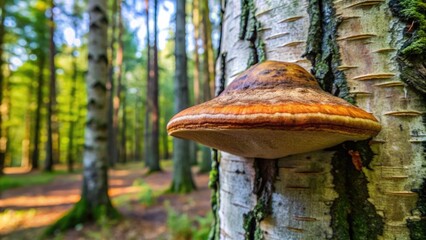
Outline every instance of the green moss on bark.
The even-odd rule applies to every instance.
[[[277,174],[278,169],[277,166],[277,160],[255,159],[254,164],[254,168],[256,172],[254,187],[253,192],[257,197],[257,202],[255,206],[252,210],[247,213],[243,215],[244,220],[243,227],[245,231],[245,240],[259,240],[264,239],[260,224],[263,219],[272,213],[272,194],[274,191],[274,184]]]
[[[349,93],[349,89],[346,82],[346,78],[343,72],[337,69],[341,64],[339,49],[337,42],[337,38],[336,34],[339,23],[335,15],[335,11],[331,0],[310,0],[309,2],[308,13],[310,17],[310,24],[307,43],[306,51],[304,55],[311,61],[313,67],[312,71],[319,83],[324,90],[344,99],[351,103],[355,102],[353,98]]]
[[[249,41],[249,51],[250,49],[249,57],[247,65],[249,67],[265,60],[264,44],[258,35],[258,31],[261,27],[261,23],[257,21],[255,14],[256,10],[253,0],[242,0],[241,3],[240,29],[239,35],[239,39]]]
[[[57,233],[63,232],[80,224],[88,222],[97,222],[105,219],[112,220],[116,220],[122,218],[118,211],[114,208],[110,202],[106,204],[95,204],[90,202],[85,198],[82,197],[66,215],[61,218],[55,223],[46,229],[43,236],[51,236]]]
[[[333,168],[332,173],[334,178],[333,182],[335,189],[339,196],[333,203],[331,210],[333,235],[332,239],[346,239],[373,240],[383,233],[384,222],[381,216],[377,214],[374,205],[368,201],[369,196],[367,186],[368,181],[365,175],[362,171],[356,169],[352,162],[352,157],[348,151],[354,151],[359,152],[363,166],[367,167],[374,155],[368,145],[368,141],[355,142],[347,142],[337,148],[336,154],[333,156],[332,163]]]
[[[220,238],[220,221],[218,212],[219,210],[219,165],[218,150],[214,149],[212,149],[212,165],[209,177],[209,188],[212,190],[211,195],[211,209],[213,213],[213,221],[211,229],[209,235],[208,240],[216,240]]]
[[[419,92],[425,95],[426,93],[426,68],[425,64],[426,58],[426,2],[422,0],[390,0],[389,6],[394,16],[398,17],[403,22],[408,26],[404,29],[405,41],[402,47],[398,50],[397,59],[401,73],[400,77],[405,82]]]
[[[336,147],[336,153],[332,160],[332,167],[333,181],[336,192],[340,195],[335,200],[331,208],[331,226],[333,230],[333,234],[332,239],[358,239],[362,240],[375,239],[382,234],[384,224],[382,218],[376,212],[375,206],[368,201],[369,196],[367,186],[368,181],[363,172],[356,169],[352,162],[352,157],[348,151],[356,151],[360,153],[362,165],[367,167],[373,158],[373,154],[368,144],[368,140],[362,142],[348,142]],[[313,67],[312,72],[315,76],[323,89],[331,93],[352,103],[356,102],[349,92],[344,73],[337,68],[341,63],[339,49],[336,35],[339,23],[331,0],[310,0],[308,11],[310,18],[310,25],[305,56],[312,62]]]

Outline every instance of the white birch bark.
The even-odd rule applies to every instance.
[[[336,11],[344,20],[340,26],[338,33],[340,37],[339,45],[343,66],[350,66],[344,70],[351,90],[356,96],[358,106],[373,113],[382,124],[382,130],[378,136],[373,139],[372,147],[377,155],[371,164],[372,171],[364,169],[370,183],[368,185],[371,201],[376,207],[377,211],[382,215],[385,223],[382,239],[409,239],[409,231],[406,225],[407,219],[420,220],[419,211],[413,211],[419,195],[411,190],[419,187],[426,175],[426,169],[422,164],[425,158],[421,143],[425,141],[426,135],[426,128],[422,120],[422,114],[426,109],[425,104],[419,95],[400,80],[398,64],[396,58],[397,49],[401,49],[403,42],[403,30],[405,26],[393,17],[386,2],[381,2],[364,7],[343,1],[336,1]]]
[[[85,132],[85,149],[83,159],[84,170],[83,171],[84,179],[82,195],[90,201],[93,206],[100,204],[109,204],[109,200],[107,192],[107,112],[106,83],[108,76],[107,43],[107,6],[106,1],[100,0],[91,0],[88,7],[90,16],[90,30],[88,42],[89,56],[89,62],[87,79],[88,99],[88,103],[87,120]]]
[[[371,171],[364,166],[362,170],[368,178],[369,201],[375,206],[378,214],[382,216],[385,224],[382,239],[409,239],[409,232],[406,223],[406,219],[419,219],[418,213],[414,210],[418,195],[410,190],[418,187],[425,176],[425,167],[421,165],[425,158],[421,144],[425,139],[425,127],[422,123],[421,114],[426,110],[425,105],[417,95],[399,79],[398,66],[395,59],[396,49],[401,47],[403,25],[393,18],[386,2],[374,1],[377,5],[365,6],[351,5],[360,1],[335,1],[336,14],[344,20],[338,27],[339,44],[342,64],[341,69],[345,71],[350,91],[355,97],[358,106],[374,114],[384,126],[382,132],[372,140],[371,146],[376,155],[370,165]],[[331,161],[334,151],[319,151],[291,156],[278,160],[278,175],[272,200],[273,214],[261,222],[264,239],[327,239],[332,237],[330,207],[339,194],[334,190]],[[261,24],[260,37],[265,44],[266,59],[295,62],[309,71],[312,67],[310,61],[302,57],[305,50],[309,26],[308,1],[276,0],[255,0],[256,18]],[[220,239],[244,239],[244,215],[254,208],[257,202],[253,189],[255,182],[255,171],[252,159],[235,156],[222,152],[220,160],[219,177],[219,197]],[[220,60],[216,63],[217,84],[223,76],[228,84],[240,73],[246,69],[250,51],[248,42],[237,38],[240,26],[241,0],[227,0],[223,17],[222,38],[220,54],[226,53],[225,63]],[[364,75],[385,73],[385,75],[366,76]]]

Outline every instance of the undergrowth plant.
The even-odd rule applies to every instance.
[[[180,213],[171,207],[170,202],[165,202],[164,206],[167,212],[167,227],[169,235],[169,240],[204,240],[208,238],[213,217],[212,213],[210,211],[205,217],[199,216],[192,219],[187,213]]]

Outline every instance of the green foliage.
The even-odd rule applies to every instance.
[[[336,192],[340,195],[334,201],[331,207],[331,215],[332,217],[331,226],[333,230],[333,235],[332,239],[344,239],[348,238],[359,239],[375,239],[383,233],[384,224],[381,216],[377,214],[375,206],[368,201],[369,195],[366,186],[368,182],[364,172],[356,169],[352,163],[352,158],[348,151],[359,151],[363,165],[367,167],[374,155],[370,148],[368,141],[350,142],[346,142],[338,148],[332,159],[332,166],[333,182]]]
[[[0,191],[2,191],[13,188],[32,186],[44,184],[51,182],[55,179],[55,177],[59,175],[64,174],[64,172],[56,171],[58,172],[52,173],[37,173],[22,175],[7,175],[0,177]]]
[[[154,196],[154,192],[152,188],[144,181],[142,179],[138,179],[133,182],[133,186],[137,186],[141,188],[139,193],[138,194],[138,201],[142,204],[148,207],[154,205],[156,202],[156,196]]]
[[[164,203],[167,213],[167,227],[172,240],[203,240],[207,239],[209,234],[211,225],[213,220],[213,215],[210,211],[205,217],[200,217],[192,218],[187,214],[177,212],[171,207],[169,202]]]
[[[409,44],[405,46],[402,50],[402,54],[409,56],[409,55],[416,56],[422,56],[426,51],[426,3],[421,0],[404,0],[400,1],[392,1],[391,5],[401,16],[405,21],[413,25],[411,30],[413,35],[411,39]]]
[[[7,224],[8,226],[12,226],[14,228],[19,228],[22,222],[23,222],[28,219],[33,218],[36,214],[37,213],[36,209],[20,210],[16,210],[6,209],[5,211],[1,212],[0,213],[0,226]]]

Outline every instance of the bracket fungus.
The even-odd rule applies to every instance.
[[[217,97],[211,100],[184,110],[175,115],[169,122],[167,126],[168,133],[175,137],[192,140],[211,147],[240,156],[272,159],[327,148],[349,140],[355,141],[368,139],[378,134],[381,127],[373,115],[349,103],[322,90],[313,76],[297,64],[273,61],[267,61],[251,67],[240,75]]]

